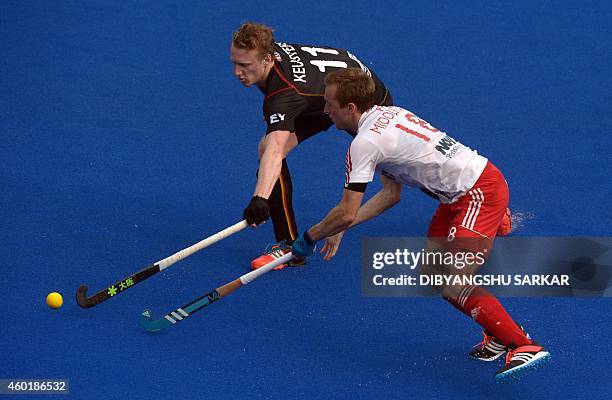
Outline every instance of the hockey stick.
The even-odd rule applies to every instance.
[[[260,268],[243,275],[236,279],[224,285],[217,288],[211,292],[206,294],[191,302],[167,314],[163,318],[156,320],[152,320],[152,314],[150,310],[145,310],[141,315],[140,322],[144,329],[150,332],[157,332],[181,321],[201,309],[228,295],[240,287],[247,284],[281,264],[288,262],[293,257],[293,253],[287,253],[278,259],[267,264]]]
[[[189,247],[184,249],[137,272],[96,293],[91,297],[87,297],[88,285],[81,285],[77,290],[76,295],[77,303],[84,308],[90,308],[130,288],[136,284],[169,267],[175,263],[193,254],[198,251],[211,245],[240,231],[248,226],[245,219]]]

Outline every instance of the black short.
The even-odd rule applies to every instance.
[[[308,117],[300,118],[296,119],[295,124],[295,133],[297,137],[298,143],[300,143],[309,138],[321,132],[326,131],[334,124],[329,117],[325,116],[314,116],[312,117]]]
[[[321,132],[326,131],[334,124],[328,116],[313,116],[309,117],[297,118],[295,122],[295,133],[297,137],[298,143],[300,143]],[[389,91],[386,90],[382,101],[378,105],[389,106],[393,105],[393,99]],[[352,136],[355,135],[348,133]]]

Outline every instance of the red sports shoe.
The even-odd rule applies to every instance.
[[[497,232],[497,236],[505,236],[509,235],[512,231],[512,226],[511,213],[509,208],[507,208]]]
[[[255,259],[251,263],[251,269],[255,270],[266,265],[275,260],[290,252],[291,252],[291,246],[287,244],[283,241],[283,242],[276,243],[271,245],[268,245],[263,255]],[[274,270],[279,270],[283,268],[288,265],[291,266],[301,266],[306,264],[306,257],[295,257],[287,264],[282,264],[274,268]]]
[[[505,365],[495,374],[495,381],[498,383],[509,383],[517,380],[530,370],[537,369],[543,366],[549,361],[551,357],[550,353],[541,346],[534,343],[534,344],[522,346],[512,350],[507,353]]]

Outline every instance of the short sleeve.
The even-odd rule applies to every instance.
[[[291,89],[284,92],[276,94],[265,100],[263,107],[264,118],[267,125],[266,133],[278,130],[286,130],[291,132],[295,132],[295,120],[299,117],[306,107],[306,102],[301,96]]]
[[[345,162],[345,189],[349,184],[358,183],[368,183],[372,181],[377,164],[382,155],[377,146],[370,142],[361,138],[357,137],[351,144],[347,152]]]

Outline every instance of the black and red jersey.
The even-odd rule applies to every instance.
[[[277,130],[287,130],[296,133],[296,125],[301,126],[299,119],[314,119],[330,127],[332,123],[328,116],[324,114],[324,80],[326,74],[338,68],[360,68],[368,73],[374,80],[376,86],[375,97],[375,104],[391,104],[389,92],[381,80],[350,52],[342,49],[309,45],[290,44],[277,42],[274,46],[274,65],[265,83],[265,87],[261,89],[265,96],[263,107],[264,118],[267,124],[267,133]]]

